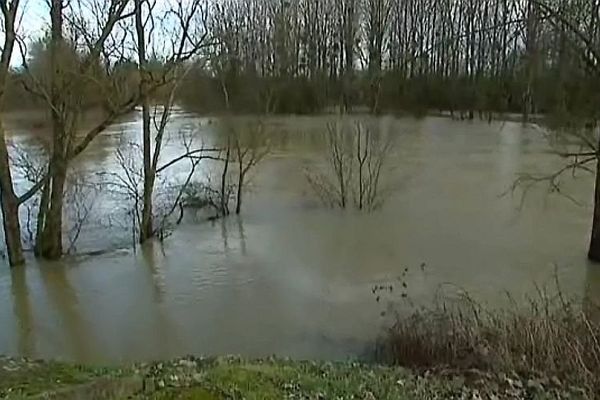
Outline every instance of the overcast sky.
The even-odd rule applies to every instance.
[[[48,7],[45,0],[22,0],[20,19],[20,23],[17,27],[18,33],[27,42],[40,37],[47,25],[48,17]],[[12,66],[18,66],[22,64],[22,60],[20,52],[15,48],[11,62]],[[0,37],[3,37],[3,33],[0,33]]]
[[[18,27],[18,35],[27,43],[40,38],[49,28],[49,9],[48,0],[21,0],[21,14],[20,23]],[[157,46],[154,48],[160,51],[160,47],[167,44],[164,37],[164,32],[156,28],[155,36],[147,38],[149,46]],[[155,11],[156,15],[160,15],[170,9],[172,0],[157,0]],[[22,58],[20,53],[17,49],[13,54],[11,64],[16,67],[22,65]],[[84,0],[81,2],[83,13],[90,5],[89,0]],[[103,2],[109,0],[99,0]],[[168,27],[168,25],[163,25],[163,27]],[[3,35],[0,31],[0,37]]]
[[[26,0],[24,3],[24,13],[21,26],[21,31],[26,34],[39,34],[46,23],[48,16],[48,8],[45,0]]]

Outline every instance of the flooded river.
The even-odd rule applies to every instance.
[[[577,298],[600,295],[600,266],[589,265],[585,256],[590,227],[593,180],[588,175],[565,180],[564,188],[579,204],[557,195],[548,195],[545,186],[530,190],[523,203],[520,194],[505,193],[519,173],[552,171],[563,162],[548,153],[548,144],[537,130],[514,123],[459,122],[437,117],[421,120],[385,118],[375,121],[397,137],[389,161],[391,192],[380,210],[372,213],[344,212],[323,208],[307,183],[304,170],[322,158],[326,117],[271,118],[263,122],[270,129],[272,152],[256,169],[242,216],[213,222],[187,220],[164,243],[131,250],[124,204],[101,191],[94,193],[94,224],[83,229],[77,249],[83,252],[109,248],[117,250],[94,256],[73,256],[58,264],[39,264],[32,260],[28,268],[12,270],[0,264],[0,354],[61,358],[88,362],[146,360],[189,354],[239,354],[249,356],[279,355],[300,358],[340,359],[360,356],[380,331],[382,305],[375,301],[372,286],[395,281],[407,267],[410,297],[416,304],[429,302],[441,290],[449,294],[462,290],[491,305],[502,304],[507,290],[518,298],[541,286],[552,286],[556,273],[565,292]],[[89,180],[99,179],[91,171],[117,172],[116,149],[124,140],[138,138],[140,122],[134,115],[102,136],[77,163],[77,170],[90,171]],[[216,122],[180,112],[172,123],[191,127],[196,140],[210,145],[220,142]],[[23,146],[35,146],[30,136],[17,130],[12,139]],[[163,157],[167,159],[181,150],[175,139],[171,140]],[[198,173],[208,176],[210,164]]]

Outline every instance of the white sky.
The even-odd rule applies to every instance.
[[[20,23],[17,27],[17,33],[23,39],[26,44],[41,37],[48,29],[50,24],[49,17],[49,9],[48,0],[21,0],[21,14]],[[170,8],[171,0],[156,0],[156,7],[155,11],[159,13],[164,12]],[[16,67],[22,65],[22,56],[16,48],[11,61],[12,65]],[[161,33],[157,31],[157,36],[152,39],[148,37],[148,40],[154,42],[150,45],[159,47],[165,44],[164,37],[160,37]],[[0,31],[0,40],[3,35]],[[82,3],[85,4],[84,0]]]
[[[47,23],[48,15],[48,8],[45,0],[25,0],[23,8],[24,12],[20,29],[23,34],[29,35],[33,34],[38,35]]]
[[[21,8],[21,12],[18,18],[20,18],[20,22],[17,28],[18,35],[24,39],[26,43],[29,43],[30,41],[40,37],[48,24],[48,7],[45,0],[22,0]],[[15,49],[11,62],[12,66],[19,66],[23,63],[19,49]],[[0,32],[0,36],[3,40],[3,32]]]

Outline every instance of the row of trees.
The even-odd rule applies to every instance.
[[[164,13],[162,35],[171,38],[176,25],[197,30],[188,34],[180,61],[198,61],[186,65],[186,83],[178,90],[176,99],[191,107],[208,111],[281,112],[313,112],[340,105],[345,109],[365,105],[373,112],[403,110],[422,112],[432,109],[448,110],[465,118],[473,118],[476,113],[519,112],[527,119],[533,113],[551,113],[561,122],[596,113],[590,105],[598,100],[599,85],[593,74],[594,54],[588,48],[598,48],[600,35],[600,1],[594,0],[228,0],[217,2],[198,1],[193,20],[179,24],[159,6],[153,6],[153,14]],[[114,47],[100,55],[90,69],[100,73],[106,56],[112,56],[114,70],[120,71],[121,87],[136,87],[135,79],[126,86],[123,81],[137,70],[138,56],[114,57]],[[170,43],[146,56],[146,70],[160,75],[168,58],[164,52],[177,53],[176,44]],[[69,31],[87,45],[89,33],[85,29],[102,21],[83,17],[68,17],[67,25],[76,24],[81,32]],[[12,104],[45,105],[38,100],[24,101],[22,85],[14,85],[10,79],[6,88]],[[32,71],[47,68],[51,57],[33,46],[29,53]],[[81,6],[90,0],[78,0],[78,12],[98,14],[109,10]],[[133,18],[126,18],[130,27],[117,26],[120,41],[125,30],[134,31]],[[196,52],[186,47],[202,37],[205,45]],[[169,0],[167,8],[182,11],[187,4]],[[95,99],[97,92],[92,90],[85,98]],[[127,45],[136,40],[131,33]],[[115,42],[112,47],[124,44]]]
[[[313,112],[332,105],[341,105],[347,109],[356,106],[367,106],[374,112],[404,109],[416,111],[434,109],[456,111],[472,118],[475,112],[518,112],[528,116],[535,112],[555,113],[561,116],[588,111],[590,102],[598,98],[598,82],[589,75],[590,55],[577,36],[582,35],[591,40],[586,45],[597,46],[600,36],[600,2],[595,0],[405,0],[228,0],[214,5],[208,23],[209,30],[220,41],[212,50],[211,62],[198,67],[188,76],[191,82],[181,94],[183,100],[200,108],[212,110],[223,106],[226,100],[221,92],[222,83],[227,83],[232,107],[242,111],[267,112]],[[552,13],[568,16],[570,27],[558,21]]]

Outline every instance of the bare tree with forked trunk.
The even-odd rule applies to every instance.
[[[154,226],[153,197],[156,178],[161,168],[159,164],[163,143],[175,101],[175,93],[193,64],[188,62],[199,55],[200,50],[211,45],[206,23],[208,9],[205,1],[199,0],[186,1],[178,0],[171,4],[164,10],[158,10],[155,2],[144,0],[135,0],[135,36],[137,44],[137,55],[140,78],[140,87],[142,110],[142,143],[144,179],[142,201],[142,212],[140,221],[139,238],[141,243],[156,236],[157,232]],[[155,86],[156,74],[164,82],[161,109],[152,119],[150,102],[158,96],[150,89]],[[149,49],[162,60],[160,71],[153,71],[149,65],[148,53]],[[177,161],[190,160],[193,164],[195,159],[204,149],[189,149],[184,156],[179,157]],[[164,41],[165,37],[170,37],[168,41]]]
[[[84,152],[97,136],[120,117],[132,111],[138,102],[136,94],[124,96],[123,91],[115,89],[116,83],[112,78],[114,59],[104,57],[108,51],[124,51],[124,44],[113,37],[116,25],[132,15],[127,12],[128,0],[92,1],[68,2],[64,0],[52,0],[48,2],[50,19],[50,36],[47,43],[48,63],[47,73],[40,75],[28,68],[26,50],[22,50],[25,74],[23,81],[25,88],[44,102],[51,116],[51,147],[47,173],[40,185],[42,189],[37,219],[38,227],[35,250],[37,256],[48,259],[59,259],[63,254],[63,218],[65,187],[69,166],[72,160]],[[101,118],[85,129],[82,121],[90,110],[98,107],[102,108]],[[88,95],[92,92],[99,94],[95,104],[91,103]],[[93,25],[86,25],[84,15],[96,21]]]

